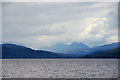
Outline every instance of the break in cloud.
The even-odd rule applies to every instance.
[[[19,3],[21,2],[16,3],[14,2],[8,3],[4,2],[3,5],[3,41],[6,42],[13,42],[23,44],[30,47],[37,49],[48,46],[53,45],[60,42],[68,44],[74,42],[74,41],[81,42],[82,42],[92,47],[105,44],[108,43],[117,42],[118,40],[118,24],[117,20],[118,14],[118,3],[109,2],[101,3],[90,2],[82,3],[84,2],[70,3],[43,3],[36,3],[30,2],[32,3],[24,2]]]

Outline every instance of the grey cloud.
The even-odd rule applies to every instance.
[[[23,43],[34,48],[39,48],[45,46],[52,45],[58,42],[68,43],[74,41],[84,42],[85,43],[91,46],[94,46],[102,44],[106,42],[106,41],[109,37],[117,35],[116,33],[117,29],[117,24],[116,19],[118,15],[117,14],[117,3],[91,3],[93,2],[87,3],[41,3],[21,3],[17,2],[19,3],[3,3],[3,41],[11,41],[16,42]],[[92,30],[88,33],[90,34],[86,34],[85,29],[86,27],[99,22],[97,22],[90,20],[96,18],[106,18],[108,22],[104,22],[104,25],[99,25],[96,27],[92,28]],[[45,37],[46,40],[40,42],[39,38],[44,38],[45,35],[46,36],[48,37]],[[101,31],[99,29],[106,31],[108,31],[106,33],[102,34],[101,35]],[[97,39],[96,34],[100,34],[102,37]],[[91,36],[95,38],[95,40],[92,40]],[[42,45],[37,45],[38,43]],[[49,38],[51,38],[50,42],[49,39]],[[60,38],[62,37],[63,39]]]

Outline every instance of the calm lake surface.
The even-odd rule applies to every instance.
[[[3,60],[2,61],[2,77],[5,78],[117,78],[118,76],[118,59],[5,59]]]

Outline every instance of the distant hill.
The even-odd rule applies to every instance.
[[[112,44],[107,44],[97,47],[93,48],[87,51],[89,52],[86,53],[93,53],[98,52],[102,52],[110,50],[115,49],[119,47],[120,47],[120,45],[117,44],[120,44],[120,43],[110,43]]]
[[[12,44],[4,44],[0,45],[2,46],[2,58],[64,58],[68,56],[61,54],[63,55],[55,53],[41,50],[33,50],[33,49],[18,45]]]
[[[69,45],[63,43],[59,43],[55,45],[49,47],[43,48],[46,50],[55,52],[60,53],[67,53],[72,50],[77,49],[88,49],[90,48],[86,45],[82,43],[74,42]]]
[[[69,45],[72,45],[72,49],[71,47],[68,49],[71,49],[67,51],[67,49],[65,53],[59,53],[47,51],[41,50],[36,50],[26,47],[20,45],[12,44],[4,44],[0,45],[0,49],[1,47],[2,45],[2,49],[1,48],[0,51],[2,50],[2,58],[4,59],[9,58],[9,59],[16,58],[118,58],[118,56],[120,52],[120,45],[118,45],[119,43],[106,44],[106,45],[101,46],[93,48],[90,48],[84,45],[83,44],[84,48],[79,46],[78,43],[74,43]],[[60,46],[59,44],[59,48],[61,46],[62,51],[65,46],[65,45],[62,44]],[[66,46],[68,46],[67,44]],[[80,48],[77,48],[78,47]],[[73,49],[74,48],[76,49]]]
[[[84,56],[86,57],[84,58],[120,58],[120,46],[119,48],[110,50],[109,51],[101,52],[96,52],[92,54]]]
[[[63,44],[64,43],[59,43],[53,46],[45,48],[45,50],[51,51],[54,52],[67,54],[68,56],[73,57],[84,56],[95,53],[99,52],[103,52],[118,48],[118,43],[105,44],[105,45],[100,46],[92,48],[90,48],[86,45],[82,43],[74,42],[69,45]]]
[[[114,49],[118,48],[119,46],[120,48],[120,45],[117,45],[120,43],[111,43],[113,44],[108,44],[97,47],[93,48],[85,49],[80,49],[72,50],[68,52],[69,54],[69,56],[76,56],[74,57],[80,56],[84,56],[95,53],[108,51]]]

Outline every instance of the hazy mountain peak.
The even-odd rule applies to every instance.
[[[86,45],[81,42],[73,42],[69,45]]]
[[[73,45],[80,44],[78,42],[73,42],[69,45]]]
[[[70,45],[62,43],[58,43],[55,45],[51,46],[45,49],[52,51],[61,52],[68,50],[75,49],[84,49],[88,48],[86,49],[90,48],[86,45],[82,43],[76,42],[72,42]]]

